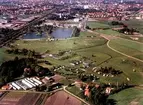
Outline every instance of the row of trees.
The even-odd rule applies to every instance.
[[[26,55],[29,57],[40,58],[41,58],[41,55],[37,52],[33,51],[35,50],[30,50],[23,48],[24,49],[13,48],[12,49],[8,49],[5,51],[9,54],[13,54]]]
[[[118,75],[122,73],[122,71],[118,70],[113,69],[115,68],[109,67],[104,67],[106,68],[101,67],[100,69],[96,70],[96,72],[100,72],[101,74],[105,74]]]
[[[138,31],[132,28],[131,29],[124,25],[123,27],[124,28],[118,31],[121,33],[125,33],[126,34],[133,35],[134,32],[138,32]]]
[[[111,25],[124,25],[122,22],[114,21],[113,22],[112,20]]]

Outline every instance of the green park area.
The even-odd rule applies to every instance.
[[[106,29],[108,30],[96,30],[96,32],[100,32],[99,33],[108,35],[113,36],[118,36],[125,35],[111,29]]]
[[[117,93],[110,96],[109,99],[115,99],[115,101],[116,105],[142,105],[143,103],[143,90],[142,89],[132,88],[128,88],[130,89],[126,89],[122,91]]]
[[[32,40],[34,41],[19,40],[14,43],[14,47],[15,46],[20,49],[24,48],[34,50],[37,52],[44,53],[48,50],[48,54],[57,54],[62,51],[70,51],[75,54],[74,56],[66,53],[59,57],[61,58],[67,56],[66,59],[56,59],[48,56],[44,57],[44,60],[48,60],[49,61],[54,65],[61,65],[70,66],[71,61],[75,60],[79,60],[85,57],[89,59],[92,63],[93,61],[95,65],[97,67],[105,67],[105,66],[109,67],[111,66],[116,69],[119,70],[123,71],[123,73],[117,76],[113,77],[103,77],[103,76],[93,72],[91,68],[87,69],[86,72],[87,74],[91,74],[92,73],[101,78],[98,80],[101,82],[109,83],[114,83],[118,82],[120,83],[124,82],[128,82],[132,84],[139,84],[143,83],[143,81],[139,79],[142,78],[141,72],[142,64],[141,62],[130,59],[113,51],[107,47],[106,42],[107,44],[107,40],[97,35],[86,32],[81,32],[79,37],[75,38],[72,38],[64,40],[47,41],[46,39],[41,40],[37,41]],[[134,48],[135,47],[139,45],[136,43],[126,41],[119,39],[121,40],[123,44],[132,43],[133,43]],[[110,43],[113,48],[117,46],[118,47],[119,46],[118,44],[116,40],[115,42],[113,39],[113,43],[112,40]],[[134,50],[138,55],[139,57],[141,54],[141,49],[134,49]],[[127,44],[127,48],[131,50],[132,50],[131,46]],[[131,79],[131,81],[127,81],[126,79],[127,77]],[[136,69],[136,72],[133,72],[133,69]],[[60,71],[62,72],[66,72],[65,70]],[[40,64],[45,66],[47,66],[44,64]],[[116,42],[117,44],[111,44],[114,43],[115,43]],[[68,74],[70,72],[68,71],[67,71]],[[79,68],[79,66],[76,67]]]

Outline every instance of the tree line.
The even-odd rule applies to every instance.
[[[30,50],[23,48],[24,49],[13,48],[12,49],[8,49],[5,51],[9,54],[14,54],[23,55],[27,55],[27,57],[32,58],[30,57],[37,58],[41,58],[41,55],[37,52],[33,51],[35,50]]]

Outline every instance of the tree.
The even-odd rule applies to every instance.
[[[14,52],[12,53],[17,54],[19,53],[19,49],[15,48],[17,49],[14,49]]]
[[[14,61],[18,61],[20,59],[16,56],[14,59]]]
[[[88,26],[86,26],[86,29],[92,29]]]
[[[22,48],[22,52],[25,56],[26,54],[27,56],[28,50],[24,48],[23,50]]]

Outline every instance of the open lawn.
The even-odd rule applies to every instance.
[[[25,48],[37,51],[38,52],[44,53],[45,52],[48,50],[49,50],[53,53],[57,53],[60,49],[61,51],[66,50],[71,50],[84,48],[85,47],[94,46],[98,45],[97,46],[103,43],[105,43],[105,40],[103,39],[99,39],[101,38],[94,40],[93,40],[89,38],[88,39],[88,40],[84,38],[70,38],[72,39],[63,40],[53,41],[51,42],[43,40],[39,41],[24,41],[20,40],[15,43],[15,44],[19,44],[20,45],[16,47],[23,49],[21,48]],[[52,47],[53,46],[55,47]]]
[[[91,28],[108,28],[111,27],[107,24],[102,23],[104,22],[100,22],[94,21],[96,22],[91,21],[93,22],[87,22],[87,26],[89,26]]]
[[[130,88],[131,89],[126,89],[118,93],[114,94],[109,97],[109,99],[114,99],[116,103],[116,105],[143,105],[143,90],[142,89]]]
[[[113,36],[123,36],[125,34],[120,33],[117,31],[115,31],[111,29],[106,29],[108,30],[96,30],[96,32],[97,32],[108,35]]]
[[[143,44],[141,43],[137,43],[137,42],[125,39],[117,38],[119,39],[114,39],[110,41],[109,45],[113,48],[128,55],[136,57],[143,60]]]

